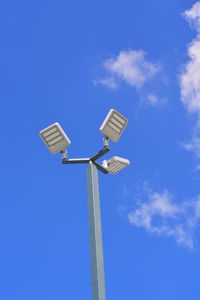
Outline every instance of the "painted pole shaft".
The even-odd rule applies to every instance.
[[[92,300],[106,300],[105,282],[104,269],[103,248],[102,241],[101,216],[100,209],[99,186],[98,181],[98,174],[96,166],[90,161],[87,168],[87,178],[88,200],[88,205],[89,225],[90,247],[91,268],[92,286]]]

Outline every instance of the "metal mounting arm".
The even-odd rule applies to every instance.
[[[97,168],[98,169],[105,174],[109,173],[108,172],[107,169],[97,162],[95,161],[104,155],[108,152],[110,151],[110,149],[108,145],[105,145],[98,153],[89,158],[78,158],[68,159],[67,157],[67,153],[63,151],[62,154],[62,164],[87,164],[91,161]]]
[[[97,167],[98,171],[99,170],[105,174],[108,174],[109,173],[107,168],[104,167],[97,162],[96,161],[92,163]]]
[[[82,164],[87,163],[91,160],[88,158],[77,158],[71,159],[63,158],[62,161],[63,164]]]
[[[108,147],[107,145],[102,148],[104,149],[102,149],[96,154],[89,159],[93,162],[94,162],[98,159],[104,155],[108,152],[110,151],[109,145]]]

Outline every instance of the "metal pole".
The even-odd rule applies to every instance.
[[[89,224],[90,246],[91,269],[92,283],[92,300],[106,300],[105,282],[104,269],[103,250],[102,239],[101,220],[100,205],[99,193],[98,176],[97,169],[95,165],[90,161],[87,168],[87,178],[88,200],[88,206]]]

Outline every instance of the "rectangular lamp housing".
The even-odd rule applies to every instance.
[[[54,154],[58,152],[64,151],[71,143],[71,142],[67,136],[58,122],[57,122],[53,124],[41,131],[40,130],[40,135],[43,141],[51,153]]]
[[[115,142],[117,142],[122,134],[128,122],[128,120],[118,112],[114,109],[111,109],[105,119],[100,128],[100,130],[104,135],[110,139]]]
[[[107,168],[109,173],[114,174],[118,173],[120,171],[124,168],[130,165],[130,161],[127,159],[116,156],[113,157],[107,161]]]

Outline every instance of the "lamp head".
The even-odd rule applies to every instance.
[[[100,130],[104,135],[110,139],[115,142],[117,142],[122,134],[128,122],[128,120],[117,111],[115,109],[111,109],[105,119],[100,128]]]
[[[65,151],[66,147],[68,147],[71,143],[71,142],[67,136],[58,122],[57,122],[40,131],[40,136],[50,152],[53,154],[56,154],[54,153]]]
[[[112,174],[116,174],[117,173],[126,167],[130,165],[130,161],[127,159],[116,156],[112,157],[112,158],[108,160],[104,160],[103,162],[103,166],[107,168],[108,172]]]

